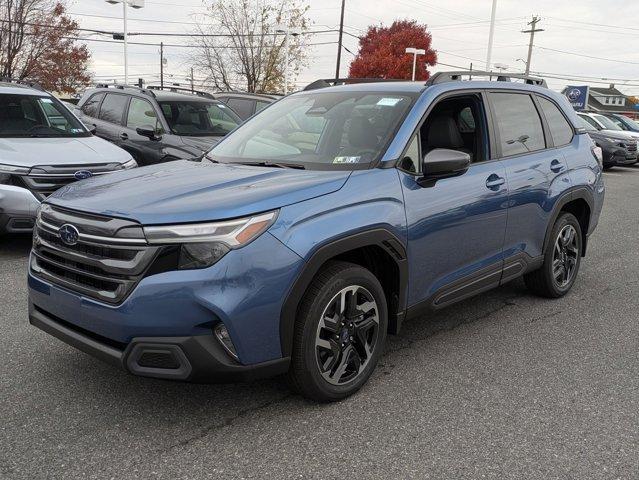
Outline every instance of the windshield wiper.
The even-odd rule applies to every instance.
[[[287,163],[275,162],[264,161],[260,162],[233,162],[238,163],[243,165],[252,166],[256,166],[273,167],[282,168],[301,169],[303,170],[307,168],[303,164]]]

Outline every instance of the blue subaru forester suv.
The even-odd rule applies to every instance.
[[[216,145],[202,162],[177,161],[89,179],[65,187],[47,199],[39,211],[28,271],[30,323],[71,345],[137,375],[198,382],[241,381],[287,373],[292,387],[310,399],[333,402],[354,393],[368,380],[383,350],[387,333],[396,333],[405,319],[426,314],[522,276],[531,291],[552,299],[566,294],[574,283],[591,234],[597,225],[604,197],[600,151],[582,129],[567,100],[534,78],[469,81],[459,72],[435,74],[428,82],[386,82],[332,86],[295,93],[269,106]]]

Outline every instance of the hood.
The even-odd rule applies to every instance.
[[[93,178],[67,185],[47,199],[47,203],[80,211],[135,220],[145,225],[212,221],[245,216],[275,209],[339,190],[350,175],[350,171],[317,171],[192,162],[183,160],[128,170]]]
[[[600,131],[586,131],[592,138],[597,139],[609,138],[618,141],[627,141],[629,136],[623,135],[619,135],[620,132],[611,130],[604,130]]]
[[[31,167],[41,165],[52,165],[56,166],[113,163],[124,163],[132,158],[130,154],[109,142],[94,136],[88,137],[64,138],[0,138],[0,163],[16,166]]]
[[[213,146],[219,142],[223,137],[221,136],[194,137],[193,137],[185,136],[181,137],[184,144],[199,149],[202,153],[206,153],[211,150]]]
[[[602,129],[597,132],[607,137],[626,140],[630,139],[639,140],[639,133],[635,132],[615,130]]]

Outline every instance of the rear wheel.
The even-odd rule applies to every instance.
[[[580,265],[583,241],[581,227],[575,216],[565,211],[558,218],[551,232],[551,239],[545,255],[544,262],[541,268],[524,276],[527,287],[533,292],[541,296],[552,298],[557,298],[566,294],[572,287],[577,277]]]
[[[383,350],[387,328],[387,308],[384,292],[377,278],[369,271],[357,265],[344,262],[331,262],[316,277],[307,291],[301,303],[296,324],[289,380],[293,388],[309,399],[326,402],[339,400],[356,392],[370,377]]]

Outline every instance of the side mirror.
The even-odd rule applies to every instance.
[[[158,140],[161,138],[157,135],[155,127],[149,126],[145,126],[147,125],[140,127],[139,126],[136,130],[137,134],[141,136],[149,138],[151,140]]]
[[[93,135],[95,135],[97,132],[97,125],[94,124],[87,127],[89,132]]]
[[[437,180],[460,175],[467,171],[471,163],[470,155],[461,151],[448,149],[434,149],[424,156],[422,167],[423,176],[420,180],[420,184],[433,185]]]

